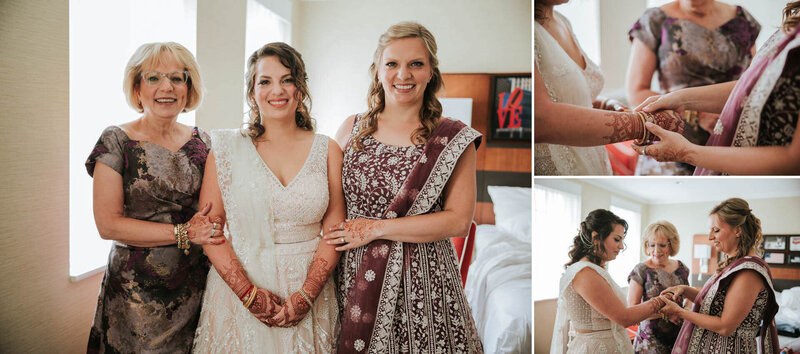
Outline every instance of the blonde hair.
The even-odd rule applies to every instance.
[[[245,129],[247,133],[252,139],[256,139],[265,133],[265,128],[261,121],[259,109],[255,98],[256,66],[260,59],[269,56],[275,56],[284,67],[288,68],[296,86],[295,99],[299,102],[295,115],[295,124],[303,130],[314,131],[314,121],[310,115],[311,99],[308,86],[308,78],[302,56],[294,48],[283,42],[273,42],[265,45],[251,54],[247,61],[246,84],[246,98],[249,109],[248,113],[249,119]]]
[[[416,22],[402,22],[391,26],[380,36],[369,71],[372,79],[368,95],[368,110],[361,119],[358,133],[353,139],[353,149],[360,150],[363,146],[361,139],[377,131],[377,117],[385,109],[385,93],[378,76],[378,70],[384,49],[394,40],[408,38],[419,38],[424,44],[428,52],[432,76],[424,91],[423,102],[419,114],[422,127],[415,130],[411,137],[412,141],[419,144],[426,142],[441,117],[442,107],[435,94],[444,86],[443,79],[438,67],[437,50],[437,45],[434,37],[428,29]]]
[[[125,69],[125,77],[123,83],[123,90],[128,104],[139,113],[143,113],[143,108],[137,94],[137,90],[141,84],[141,74],[144,67],[156,67],[167,62],[169,57],[179,62],[188,73],[187,86],[187,102],[182,112],[188,112],[198,107],[202,102],[205,92],[198,65],[192,53],[182,45],[174,42],[156,42],[141,45],[130,58]]]
[[[649,256],[647,244],[647,239],[653,236],[664,236],[667,240],[670,246],[670,256],[674,256],[678,253],[680,246],[680,239],[676,227],[671,223],[667,221],[657,221],[647,226],[643,236],[642,247],[645,255]]]
[[[724,201],[712,209],[709,215],[717,215],[721,221],[729,225],[733,228],[741,228],[741,233],[738,238],[737,247],[738,253],[734,256],[728,256],[723,260],[719,262],[717,272],[719,272],[728,265],[736,260],[748,255],[752,250],[756,250],[760,257],[761,249],[763,239],[762,235],[760,219],[753,215],[748,203],[744,200],[740,198],[731,198]]]
[[[781,27],[784,33],[790,32],[800,21],[800,1],[788,2],[783,11],[783,22]]]

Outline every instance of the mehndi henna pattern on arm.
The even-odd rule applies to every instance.
[[[670,110],[665,110],[652,113],[655,124],[667,130],[676,132],[680,134],[683,133],[685,126],[685,122],[682,118],[677,112]]]
[[[384,223],[382,220],[354,219],[356,220],[351,220],[344,223],[344,229],[349,231],[353,233],[355,237],[362,241],[366,238],[370,236],[373,232],[379,228],[383,227]]]
[[[609,112],[611,113],[605,113],[604,116],[612,119],[604,124],[612,129],[609,135],[602,136],[606,143],[614,143],[634,139],[641,136],[644,128],[640,120],[632,113]]]
[[[694,165],[696,164],[693,157],[693,153],[687,148],[681,148],[667,147],[656,151],[653,156],[658,162],[670,161],[685,162]]]
[[[311,264],[305,281],[302,288],[312,301],[320,294],[332,271],[336,264],[329,264],[328,260],[320,257],[316,257]],[[302,296],[300,296],[301,300]]]
[[[232,259],[229,267],[222,267],[220,274],[223,280],[227,283],[240,300],[245,294],[251,284],[243,266],[238,259]]]

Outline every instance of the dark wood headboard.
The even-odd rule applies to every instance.
[[[491,105],[489,101],[491,85],[491,74],[443,74],[445,89],[439,93],[439,97],[462,98],[472,98],[473,102],[472,111],[472,127],[483,134],[484,138],[477,155],[477,202],[474,220],[479,224],[494,224],[494,215],[491,201],[486,186],[493,185],[531,187],[532,176],[531,164],[532,158],[530,145],[524,146],[487,146],[486,140],[489,124]]]

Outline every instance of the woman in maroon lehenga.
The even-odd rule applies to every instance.
[[[691,312],[670,301],[659,311],[676,321],[680,317],[684,322],[672,350],[672,354],[701,353],[724,353],[735,354],[754,353],[777,354],[779,350],[774,317],[778,310],[771,273],[767,264],[758,255],[762,243],[761,222],[754,214],[745,200],[738,198],[731,198],[714,207],[710,214],[711,227],[709,239],[715,247],[725,255],[716,272],[701,289],[680,285],[668,288],[661,293],[675,300],[685,297],[694,303]]]
[[[348,221],[325,235],[326,240],[344,251],[338,270],[341,329],[338,345],[338,353],[434,352],[465,353],[482,353],[482,347],[461,285],[455,253],[449,237],[467,235],[474,211],[476,192],[476,151],[481,138],[479,133],[459,122],[441,117],[442,108],[434,94],[443,86],[436,56],[437,47],[432,34],[420,24],[407,22],[393,25],[381,37],[370,69],[373,79],[368,97],[369,107],[366,113],[349,117],[337,133],[337,140],[344,149],[343,179]]]

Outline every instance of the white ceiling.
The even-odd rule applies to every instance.
[[[718,201],[733,197],[738,197],[746,199],[756,199],[790,197],[800,197],[800,178],[759,178],[725,177],[706,178],[700,177],[615,177],[611,178],[583,178],[579,180],[599,187],[646,204],[667,204]]]

